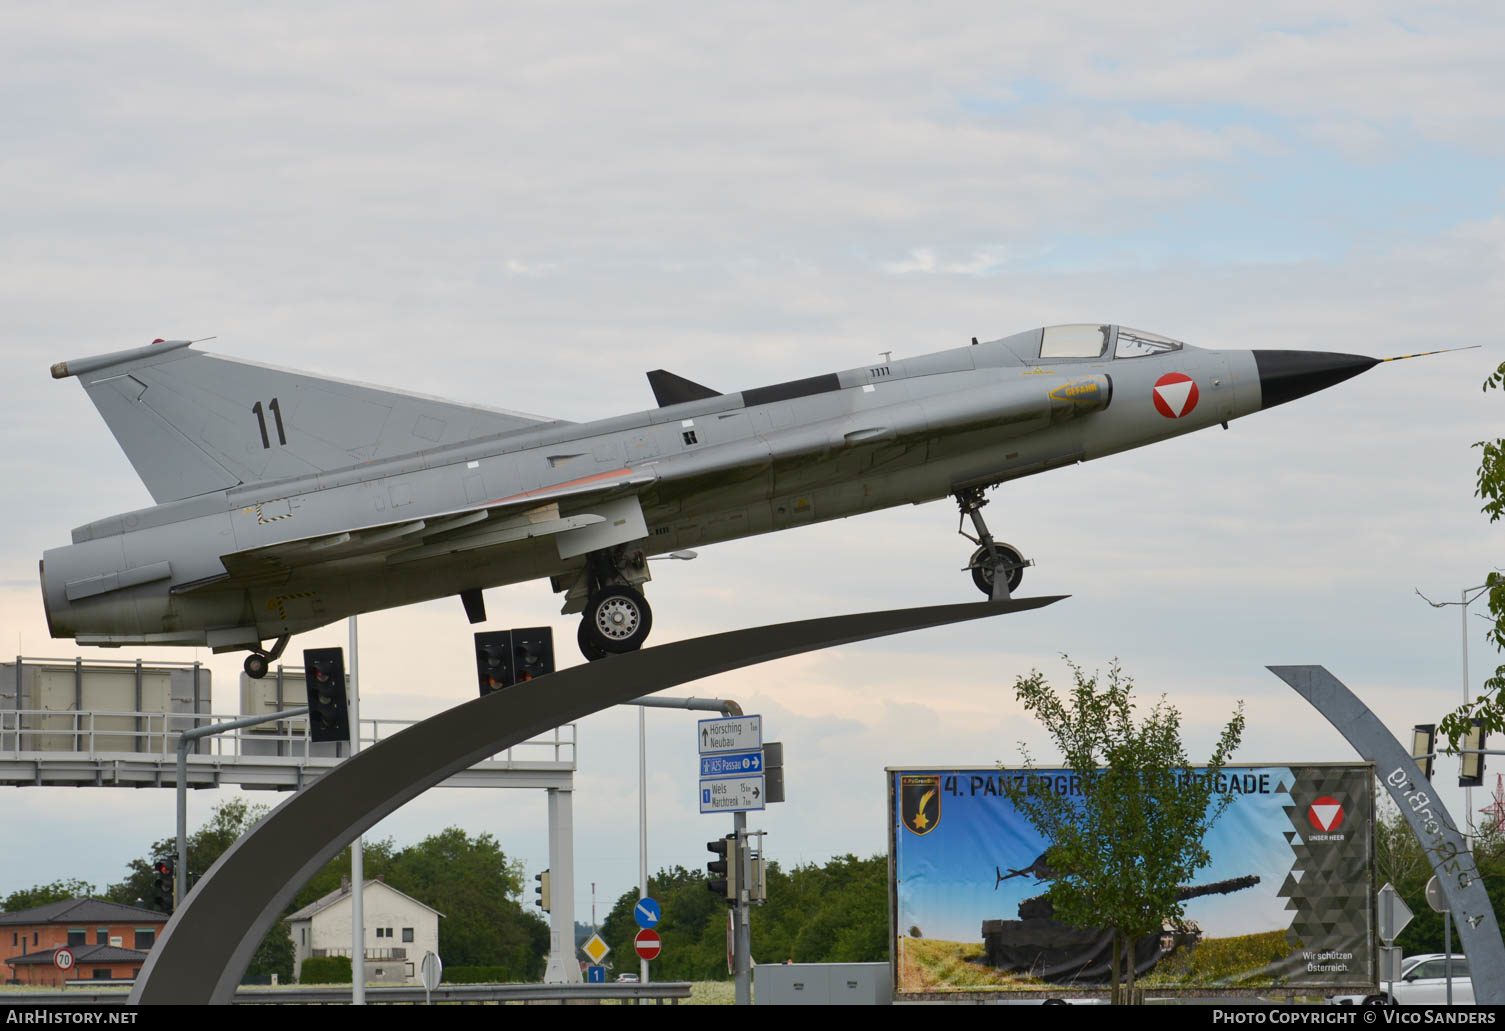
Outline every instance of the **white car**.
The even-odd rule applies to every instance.
[[[1403,1005],[1447,1005],[1447,957],[1443,954],[1423,954],[1404,958],[1402,962],[1402,979],[1390,986],[1393,1003]],[[1471,1005],[1475,1002],[1466,956],[1454,954],[1451,959],[1452,999],[1454,1004]],[[1330,1001],[1338,1005],[1357,1005],[1386,1004],[1383,991],[1377,995],[1345,995],[1332,997]]]

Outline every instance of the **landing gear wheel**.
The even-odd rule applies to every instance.
[[[582,654],[588,661],[593,662],[605,658],[607,653],[603,651],[594,644],[587,631],[587,624],[582,620],[577,633],[577,643]]]
[[[584,611],[580,634],[583,645],[586,641],[605,654],[618,654],[634,651],[641,648],[651,628],[652,620],[651,611],[644,597],[633,589],[623,586],[612,586],[603,589],[591,598]]]
[[[990,598],[993,594],[994,568],[990,563],[986,547],[980,547],[974,553],[969,563],[973,582],[983,594]],[[1010,596],[1017,590],[1022,580],[1024,568],[1024,561],[1021,554],[1010,545],[995,543],[998,558],[1009,567],[1007,585]]]
[[[253,679],[262,679],[267,675],[269,668],[269,661],[267,656],[257,653],[251,653],[244,661],[243,667],[246,674]]]

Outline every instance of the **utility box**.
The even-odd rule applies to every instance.
[[[211,670],[195,665],[130,663],[89,663],[79,660],[27,660],[0,665],[0,749],[15,751],[172,754],[176,734],[202,723],[194,714],[206,716],[211,712]]]
[[[889,1005],[893,999],[889,963],[846,963],[760,964],[754,970],[754,1003],[759,1005]]]
[[[241,729],[241,754],[248,756],[320,757],[335,758],[348,753],[348,747],[341,742],[310,743],[307,739],[307,716],[300,716]],[[265,678],[255,679],[242,672],[240,676],[240,716],[263,716],[289,709],[307,707],[308,698],[304,667],[278,666],[270,670]]]

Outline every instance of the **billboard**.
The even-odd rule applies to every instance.
[[[1183,888],[1184,918],[1135,943],[1137,983],[1152,991],[1217,991],[1276,987],[1330,995],[1337,988],[1368,988],[1376,983],[1373,769],[1370,763],[1227,767],[1218,788],[1233,791],[1233,802],[1204,839],[1212,860]],[[988,768],[888,768],[891,949],[896,997],[936,994],[1107,988],[1111,979],[1112,934],[1102,929],[1070,927],[1056,920],[1047,895],[1053,875],[1046,856],[1049,844],[1008,800],[1005,783],[1023,783],[1024,770]],[[1048,791],[1079,793],[1080,783],[1069,770],[1040,769],[1030,772]]]

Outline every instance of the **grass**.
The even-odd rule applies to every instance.
[[[902,940],[899,982],[907,991],[928,991],[1005,989],[1026,990],[1044,987],[1046,982],[1009,972],[999,971],[983,963],[984,947],[982,943],[951,942],[931,939],[907,939]]]
[[[1291,950],[1283,930],[1204,941],[1189,949],[1182,948],[1161,962],[1151,973],[1136,980],[1137,985],[1148,990],[1163,989],[1257,988],[1274,986],[1277,980],[1268,971],[1270,965],[1288,958]],[[921,939],[903,939],[898,983],[907,991],[920,992],[1008,990],[1038,990],[1053,987],[1049,982],[994,969],[983,963],[984,944]]]
[[[1266,969],[1272,964],[1284,960],[1292,953],[1283,929],[1249,935],[1206,940],[1188,949],[1180,949],[1162,962],[1150,973],[1137,982],[1146,988],[1165,987],[1214,987],[1247,988],[1273,986],[1277,981]]]

